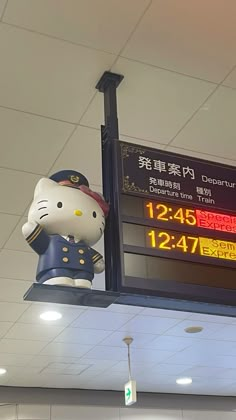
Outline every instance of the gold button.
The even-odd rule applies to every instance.
[[[84,254],[84,250],[83,249],[79,249],[78,251],[80,254]]]
[[[68,247],[63,247],[62,250],[64,252],[68,252]]]
[[[63,259],[63,262],[68,262],[70,260],[66,257],[63,257],[62,261]]]
[[[80,259],[79,263],[80,261],[80,264],[84,265],[83,264],[85,263],[84,259]]]

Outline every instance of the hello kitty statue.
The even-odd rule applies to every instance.
[[[88,180],[81,174],[71,170],[65,170],[57,173],[48,178],[41,178],[35,188],[34,199],[28,212],[28,222],[23,225],[22,232],[27,242],[39,256],[36,278],[37,282],[46,284],[55,285],[71,286],[83,288],[91,288],[94,273],[101,273],[105,269],[103,257],[95,250],[91,246],[98,242],[103,234],[105,225],[105,218],[108,212],[108,205],[104,200],[101,195],[90,190]]]

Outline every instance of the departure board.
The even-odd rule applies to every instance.
[[[123,273],[118,290],[147,294],[156,294],[160,296],[160,292],[168,295],[168,291],[172,290],[177,296],[181,284],[186,286],[184,295],[188,297],[188,285],[197,285],[201,291],[197,299],[211,302],[210,290],[236,289],[236,168],[225,165],[123,142],[119,142],[117,154],[119,182],[119,209],[122,232],[122,245],[121,249]],[[182,290],[179,296],[183,296]]]

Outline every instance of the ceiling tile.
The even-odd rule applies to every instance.
[[[234,110],[236,106],[236,90],[225,87],[220,87],[204,105],[182,131],[177,136],[171,144],[171,146],[180,147],[193,150],[193,151],[211,154],[231,160],[235,155],[235,150],[234,146],[235,142],[236,123]]]
[[[21,0],[21,6],[17,0],[9,0],[7,9],[4,15],[4,21],[13,24],[34,30],[39,32],[57,37],[65,40],[114,53],[118,53],[125,43],[128,37],[149,3],[149,0],[136,0],[134,8],[132,0],[120,0],[118,8],[116,0],[100,0],[99,3],[92,0],[67,0],[66,4],[63,0],[53,0],[49,2],[40,0]],[[122,22],[122,31],[119,23]]]
[[[7,0],[0,0],[0,18],[2,18],[2,13],[4,12],[4,8],[7,2]]]
[[[120,58],[111,70],[124,75],[124,79],[119,88],[118,93],[120,134],[165,144],[171,140],[213,90],[216,85],[167,71],[143,64]],[[81,121],[84,125],[98,128],[103,120],[102,116],[103,111],[102,94],[97,94],[91,104]]]
[[[120,313],[128,313],[135,314],[139,313],[143,311],[143,307],[134,306],[128,305],[115,304],[111,304],[107,309],[108,311]]]
[[[7,354],[1,353],[3,354],[0,354],[1,365],[4,366],[23,366],[27,364],[32,358],[32,355],[20,354]]]
[[[29,112],[70,122],[77,122],[94,94],[97,80],[104,70],[110,67],[115,57],[112,55],[71,44],[1,23],[0,30],[0,47],[1,53],[0,84],[1,94],[0,105],[7,107]]]
[[[158,0],[153,2],[126,46],[125,50],[122,54],[127,57],[161,67],[215,82],[220,82],[232,68],[235,64],[235,60],[236,46],[234,41],[236,37],[236,30],[234,18],[236,11],[236,6],[234,0],[229,0],[226,8],[224,2],[217,0],[200,0],[193,3],[186,0],[180,0],[178,3],[171,0]]]
[[[7,405],[0,406],[0,418],[3,420],[15,420],[16,418],[16,405],[6,404]]]
[[[23,313],[28,307],[30,305],[25,304],[15,303],[4,302],[0,302],[0,321],[16,322],[17,320]]]
[[[118,347],[110,347],[106,346],[98,345],[87,353],[85,357],[89,360],[89,359],[102,360],[104,359],[116,361],[122,360],[126,360],[127,358],[127,350],[124,346],[124,348]]]
[[[149,346],[154,349],[163,350],[176,351],[180,351],[197,343],[197,340],[193,338],[176,337],[166,336],[160,336],[155,339],[151,342]]]
[[[1,338],[6,335],[6,334],[10,329],[12,327],[13,323],[9,322],[0,322],[0,338]]]
[[[44,405],[42,404],[38,405],[26,404],[28,405],[23,404],[19,404],[17,408],[17,412],[18,420],[50,420],[50,405]]]
[[[226,324],[233,324],[236,320],[234,317],[221,316],[205,314],[195,313],[189,313],[188,319],[190,320],[201,321],[211,322],[215,323]]]
[[[23,217],[22,219],[21,217],[15,228],[10,235],[8,239],[5,244],[4,248],[7,249],[11,250],[29,252],[33,253],[34,252],[27,242],[23,236],[22,231],[22,227],[27,221],[27,217]]]
[[[5,338],[20,340],[28,340],[45,341],[49,341],[55,338],[62,331],[64,327],[62,326],[42,325],[30,324],[26,324],[16,323],[10,330],[6,335]]]
[[[189,313],[184,312],[180,311],[167,310],[163,309],[153,308],[146,308],[142,311],[142,315],[153,316],[161,317],[165,318],[184,319],[188,317]]]
[[[42,350],[41,354],[44,355],[51,355],[54,357],[58,356],[67,357],[65,356],[72,357],[82,357],[85,353],[87,358],[87,352],[91,349],[91,345],[60,343],[59,343],[54,342],[49,344]]]
[[[0,277],[5,278],[17,279],[24,280],[28,280],[32,282],[35,280],[37,260],[37,255],[33,253],[29,253],[17,251],[7,250],[3,250],[0,254]],[[14,260],[14,264],[12,263]]]
[[[70,343],[86,344],[90,345],[94,344],[94,345],[99,343],[110,334],[111,334],[111,331],[106,331],[93,329],[71,328],[67,328],[54,340],[55,342]]]
[[[2,247],[7,240],[9,236],[15,227],[19,219],[19,216],[10,215],[8,214],[0,213],[0,229],[1,233],[0,242],[0,248]]]
[[[119,328],[128,322],[134,315],[132,314],[123,314],[111,312],[107,313],[98,311],[90,311],[88,310],[83,314],[75,321],[71,325],[71,327],[82,328],[101,329],[99,330],[113,331]]]
[[[0,175],[1,179],[0,190],[1,199],[0,208],[0,212],[11,214],[20,215],[24,212],[25,209],[32,199],[33,195],[34,188],[36,184],[40,177],[36,175],[24,172],[15,171],[2,168],[0,168]]]
[[[236,68],[234,68],[232,72],[229,75],[224,81],[223,84],[226,86],[233,87],[231,88],[236,88]]]
[[[137,315],[136,317],[128,322],[122,327],[120,329],[121,331],[125,331],[130,333],[132,337],[132,332],[144,333],[157,334],[161,334],[181,321],[178,319],[164,318],[160,318],[148,316]]]
[[[49,304],[45,305],[41,303],[42,304],[36,304],[32,303],[32,304],[24,313],[19,319],[18,322],[23,323],[36,324],[40,324],[45,325],[50,324],[50,321],[46,322],[39,317],[43,312],[52,311],[60,312],[62,318],[58,320],[51,322],[51,325],[56,326],[66,326],[76,319],[84,312],[82,308],[76,307],[64,307],[63,305],[55,304]]]
[[[182,415],[181,410],[171,410],[149,409],[151,408],[145,409],[137,409],[133,408],[132,410],[125,408],[121,408],[120,411],[121,416],[121,420],[142,420],[140,419],[150,420],[154,419],[159,420],[182,420]]]
[[[28,363],[28,368],[29,366],[30,370],[35,369],[35,371],[41,371],[41,370],[46,368],[51,365],[57,363],[79,363],[79,358],[73,357],[62,357],[54,355],[44,355],[40,354],[30,359],[32,360]],[[87,363],[82,362],[85,364]]]
[[[174,328],[169,328],[167,333],[165,334],[169,336],[174,336],[185,337],[190,335],[185,332],[185,329],[191,327],[196,326],[201,327],[204,329],[202,331],[196,334],[197,338],[211,338],[214,332],[221,330],[225,328],[224,324],[216,323],[210,323],[203,321],[198,321],[184,320],[184,321],[177,323],[179,324],[172,327]]]
[[[113,420],[120,420],[119,413],[119,409],[112,407],[104,407],[100,408],[96,407],[90,407],[92,406],[86,407],[80,406],[78,411],[78,406],[59,405],[61,406],[52,405],[51,420],[78,420],[78,413],[80,419],[87,420],[93,420],[91,419],[102,420],[106,419]]]
[[[0,343],[0,353],[25,354],[33,354],[31,355],[37,354],[44,348],[46,343],[42,341],[19,340],[11,339],[2,339]]]
[[[1,301],[6,302],[23,302],[23,297],[24,295],[31,285],[31,283],[27,281],[23,281],[17,280],[8,279],[0,278],[1,297]]]
[[[1,145],[0,166],[12,169],[20,170],[46,175],[70,135],[74,129],[73,125],[50,119],[40,117],[17,111],[6,109],[0,107],[0,130],[1,136],[4,140]]]
[[[201,159],[224,164],[227,165],[235,166],[236,162],[236,160],[228,159],[226,159],[220,156],[216,156],[209,153],[205,153],[205,151],[202,153],[187,149],[183,148],[168,146],[166,148],[167,151],[175,153],[189,157],[193,157]]]
[[[224,325],[224,327],[217,331],[215,331],[215,333],[210,336],[211,339],[218,340],[223,340],[236,341],[236,325]],[[236,357],[236,354],[235,355]]]
[[[59,157],[56,161],[50,173],[53,173],[66,168],[70,169],[74,169],[84,174],[87,178],[90,184],[98,185],[102,185],[101,174],[101,136],[100,131],[80,126],[78,126],[76,130],[70,139],[65,148]]]

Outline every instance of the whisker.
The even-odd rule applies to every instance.
[[[40,219],[41,219],[46,216],[48,216],[48,214],[45,214],[41,216]]]
[[[48,200],[44,199],[46,200],[42,200],[37,203],[38,204],[44,202],[48,202]]]
[[[101,228],[99,228],[102,235],[103,232]]]
[[[47,208],[45,205],[44,207],[41,207],[37,210],[41,210]]]

